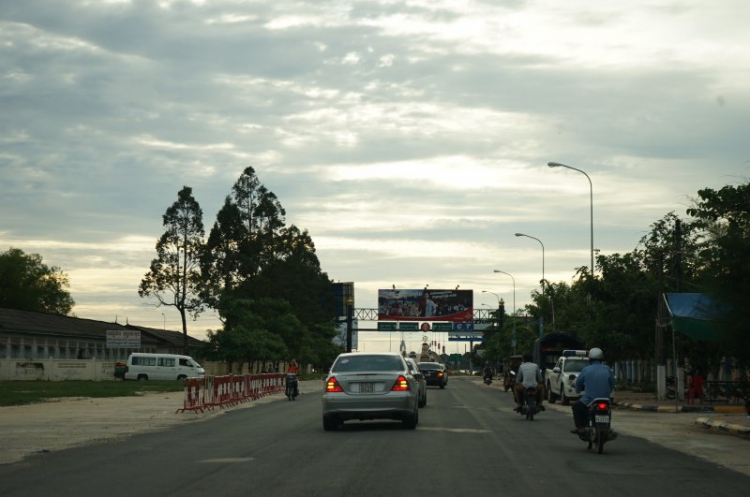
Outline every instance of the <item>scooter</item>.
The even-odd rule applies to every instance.
[[[588,406],[588,417],[584,432],[581,436],[582,440],[588,443],[588,449],[591,450],[596,447],[597,453],[602,454],[605,442],[614,440],[617,436],[615,432],[611,428],[611,413],[612,404],[610,399],[606,398],[596,398]]]
[[[296,373],[287,373],[286,378],[286,382],[285,395],[287,396],[289,401],[295,400],[296,396],[300,395],[299,394],[298,387],[298,379]]]
[[[520,413],[522,416],[526,416],[527,420],[533,421],[534,417],[540,410],[537,404],[537,389],[534,387],[528,387],[530,388],[525,388],[521,406]]]
[[[492,376],[490,375],[485,375],[483,379],[484,383],[487,385],[491,385],[492,381]]]

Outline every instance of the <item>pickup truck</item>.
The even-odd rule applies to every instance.
[[[586,351],[570,351],[566,350],[561,357],[559,357],[553,369],[547,369],[545,376],[545,386],[549,403],[555,403],[559,397],[563,405],[569,405],[571,400],[576,400],[582,395],[575,392],[575,381],[578,375],[589,363]]]

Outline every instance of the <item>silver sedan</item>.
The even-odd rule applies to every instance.
[[[360,420],[387,419],[401,420],[404,428],[415,429],[418,423],[418,405],[419,389],[418,382],[410,372],[403,357],[396,353],[344,353],[337,357],[326,379],[325,388],[322,399],[323,426],[326,431],[336,430],[344,421],[355,419]]]

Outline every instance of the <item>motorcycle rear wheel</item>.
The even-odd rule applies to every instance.
[[[597,429],[597,453],[602,455],[603,451],[604,444],[608,437],[608,431],[606,430],[601,429]]]

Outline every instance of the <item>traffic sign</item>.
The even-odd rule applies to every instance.
[[[431,327],[430,323],[425,323],[427,322],[423,323],[422,323],[420,328],[423,332],[427,332],[430,331]]]
[[[377,326],[378,331],[396,331],[397,327],[397,323],[395,322],[379,322],[378,321]]]
[[[400,322],[399,321],[398,326],[399,331],[418,331],[419,327],[419,323],[415,322]]]

